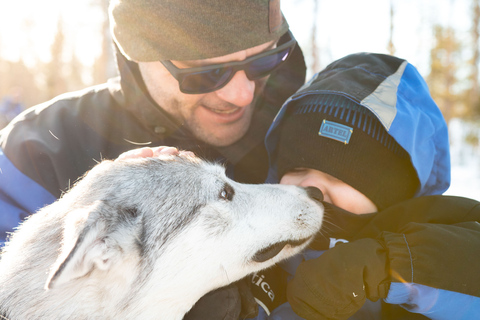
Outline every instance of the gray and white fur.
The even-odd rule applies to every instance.
[[[226,178],[223,167],[190,156],[167,156],[169,157],[105,161],[96,166],[59,200],[29,217],[12,235],[0,258],[0,313],[11,319],[181,319],[200,297],[212,290],[240,279],[301,251],[320,229],[323,215],[323,206],[308,196],[305,189],[293,186],[240,184]]]

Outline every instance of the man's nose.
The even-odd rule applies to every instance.
[[[239,107],[243,107],[247,106],[252,103],[254,98],[255,88],[255,82],[248,79],[244,71],[240,70],[241,71],[237,71],[233,77],[226,86],[216,91],[217,96],[223,100],[231,104]]]

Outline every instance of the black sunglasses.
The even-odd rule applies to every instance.
[[[225,86],[232,78],[237,71],[244,70],[249,80],[257,80],[268,75],[288,59],[296,43],[296,41],[289,30],[285,42],[274,49],[252,56],[244,60],[198,67],[181,69],[176,67],[170,60],[160,61],[179,83],[180,91],[187,94],[201,94],[215,91]]]

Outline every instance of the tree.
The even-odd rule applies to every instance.
[[[427,80],[432,96],[437,103],[443,114],[447,123],[454,117],[458,115],[463,106],[460,100],[459,95],[455,90],[455,87],[458,83],[457,73],[459,66],[461,45],[456,38],[455,32],[452,27],[444,27],[440,25],[434,25],[434,34],[435,44],[430,53],[430,73],[427,78]]]
[[[312,59],[311,70],[315,73],[319,71],[320,69],[320,62],[318,49],[317,44],[317,32],[317,24],[319,5],[319,0],[313,0],[313,13],[312,26],[311,37],[312,55]]]
[[[54,98],[56,96],[66,91],[66,82],[64,76],[64,66],[63,59],[65,40],[63,29],[63,24],[60,18],[57,25],[57,32],[51,47],[51,58],[50,62],[46,64],[45,72],[46,86],[46,91],[48,95],[48,99]]]
[[[469,65],[471,70],[470,77],[471,86],[466,92],[466,100],[469,106],[468,110],[468,114],[476,118],[480,117],[480,105],[479,82],[479,71],[480,53],[479,49],[480,27],[480,0],[473,0],[473,8],[472,12],[473,16],[473,20],[471,32],[472,40],[472,58]]]
[[[67,69],[67,73],[66,77],[67,81],[66,90],[69,91],[75,91],[84,88],[85,86],[82,75],[84,67],[79,60],[75,53],[73,53],[67,66],[66,64]]]
[[[395,47],[393,43],[394,22],[394,9],[393,0],[391,0],[390,3],[390,28],[389,41],[387,47],[387,51],[388,51],[390,55],[395,55]]]
[[[103,83],[109,78],[116,75],[117,72],[115,62],[113,42],[109,27],[108,7],[109,1],[107,0],[95,0],[94,5],[98,6],[101,11],[103,15],[103,21],[101,26],[102,42],[102,51],[99,57],[97,58],[93,67],[93,82],[96,84]]]

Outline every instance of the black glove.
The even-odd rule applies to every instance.
[[[349,243],[339,243],[333,248],[327,251],[318,258],[302,262],[298,268],[293,280],[287,285],[287,298],[295,312],[300,316],[308,320],[319,319],[347,319],[362,307],[367,298],[374,301],[387,296],[390,284],[387,252],[383,245],[377,240],[365,238]]]
[[[322,202],[325,208],[324,217],[324,222],[321,229],[309,246],[311,249],[318,250],[325,250],[329,248],[330,244],[330,238],[351,240],[353,235],[355,235],[376,217],[378,213],[360,214],[355,214],[347,211],[327,202]]]
[[[202,297],[183,318],[185,320],[234,320],[243,319],[247,317],[255,317],[258,312],[258,306],[254,299],[250,289],[251,277],[247,277],[243,279],[231,284],[228,286],[220,288],[209,293]]]

